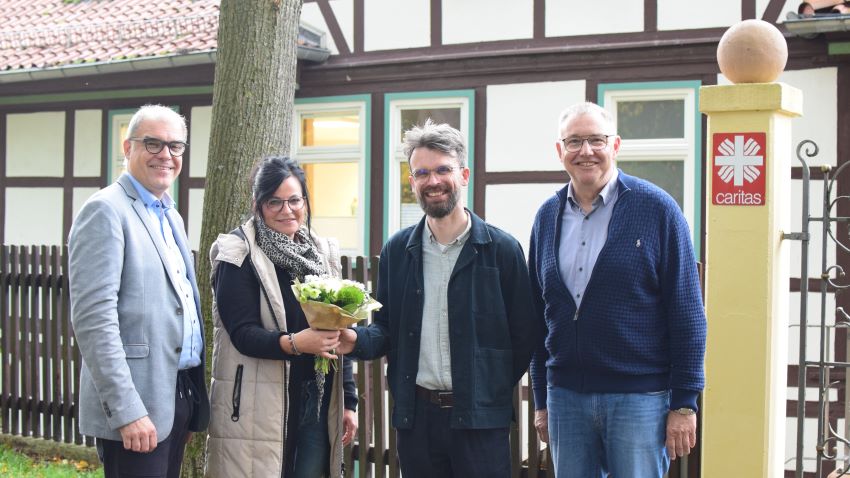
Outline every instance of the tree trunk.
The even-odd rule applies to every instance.
[[[302,0],[221,0],[208,165],[207,169],[200,250],[198,256],[198,280],[206,333],[207,373],[209,378],[212,350],[212,301],[209,277],[210,269],[208,250],[218,234],[229,232],[250,214],[251,197],[250,176],[253,165],[265,156],[272,154],[283,155],[289,153],[293,102],[296,85],[297,39]],[[206,433],[197,433],[187,447],[182,476],[199,477],[203,474]]]

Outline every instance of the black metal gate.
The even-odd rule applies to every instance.
[[[850,417],[850,397],[846,392],[846,373],[850,363],[829,358],[840,347],[845,358],[850,338],[846,331],[850,326],[850,315],[840,306],[827,311],[828,296],[834,293],[837,299],[842,290],[850,288],[845,276],[842,257],[850,253],[850,217],[840,215],[838,211],[846,211],[850,202],[850,196],[839,192],[839,181],[850,163],[845,163],[836,168],[821,165],[818,176],[822,175],[823,193],[820,210],[815,216],[810,213],[810,185],[813,180],[806,159],[817,155],[819,148],[813,141],[804,140],[797,146],[796,153],[802,168],[802,232],[784,234],[783,238],[802,241],[801,254],[799,352],[797,408],[797,418],[795,478],[804,478],[805,454],[815,455],[816,467],[815,477],[820,477],[829,472],[829,477],[848,476],[850,464],[850,423],[845,419],[842,427],[838,427],[838,417]],[[820,310],[819,323],[809,324],[808,315],[810,225],[821,228],[820,244],[821,256],[820,274],[815,283],[819,286]],[[812,443],[805,443],[806,394],[807,382],[813,382],[815,374],[818,393],[816,413],[817,423],[815,450],[811,450]],[[807,336],[810,331],[818,334],[818,359],[807,359]],[[833,245],[835,249],[835,258],[829,259]],[[830,411],[831,405],[840,409]]]

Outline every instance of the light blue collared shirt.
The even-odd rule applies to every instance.
[[[178,363],[178,369],[186,369],[201,365],[200,356],[203,346],[199,317],[194,299],[194,292],[187,270],[191,265],[185,263],[177,242],[179,238],[175,235],[167,215],[174,212],[174,202],[167,192],[160,201],[130,174],[126,173],[134,186],[145,206],[152,225],[161,232],[166,247],[169,265],[175,274],[179,278],[178,289],[183,311],[183,333],[182,346]]]
[[[618,174],[616,168],[612,177],[594,201],[592,210],[588,213],[584,212],[575,197],[572,182],[567,187],[567,203],[561,219],[561,231],[558,255],[561,277],[579,308],[597,258],[607,239],[608,229],[614,206],[618,198],[617,178]]]

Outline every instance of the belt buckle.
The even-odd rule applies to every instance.
[[[436,404],[441,408],[452,408],[452,392],[433,392],[432,400]],[[433,400],[434,398],[437,400]]]

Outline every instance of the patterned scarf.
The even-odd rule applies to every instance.
[[[302,282],[306,275],[321,275],[327,273],[317,249],[305,228],[299,228],[294,236],[294,240],[283,234],[268,227],[262,219],[254,217],[254,221],[257,233],[256,240],[258,246],[274,264],[286,270]]]

